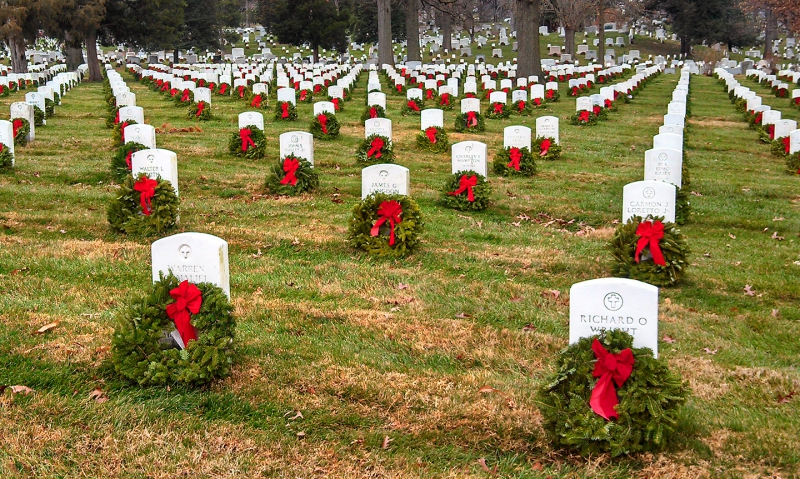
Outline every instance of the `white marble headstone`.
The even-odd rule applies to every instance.
[[[159,271],[167,275],[170,271],[181,281],[186,280],[195,284],[206,282],[221,287],[230,298],[229,264],[228,259],[228,246],[227,242],[218,237],[203,233],[189,232],[173,235],[153,242],[151,246],[152,268],[152,277],[154,282],[159,279]]]
[[[320,101],[313,104],[314,115],[317,116],[323,113],[329,113],[335,115],[335,106],[332,102],[328,101]]]
[[[507,96],[506,92],[502,91],[495,91],[490,94],[490,98],[489,99],[490,103],[499,103],[506,104],[507,102]]]
[[[503,144],[504,148],[516,147],[519,148],[526,148],[530,151],[532,147],[531,128],[519,125],[515,125],[504,128],[504,140]]]
[[[620,278],[601,278],[574,284],[570,289],[570,313],[569,340],[570,344],[576,343],[582,338],[597,335],[606,329],[623,330],[633,336],[633,346],[637,348],[650,348],[653,352],[654,356],[658,358],[658,287],[635,280]]]
[[[674,149],[662,148],[656,148],[645,151],[645,168],[644,179],[663,181],[674,185],[679,188],[682,187],[682,152]]]
[[[386,94],[379,92],[372,92],[368,94],[368,106],[379,106],[385,109],[386,107]]]
[[[136,106],[127,106],[119,109],[119,119],[120,123],[132,120],[139,124],[144,124],[143,108]]]
[[[664,125],[673,124],[679,125],[684,128],[685,124],[685,116],[676,114],[665,114],[664,117]]]
[[[176,153],[170,150],[153,148],[134,152],[131,158],[132,175],[135,179],[139,174],[144,173],[151,179],[155,179],[159,177],[170,182],[174,190],[176,195],[179,195],[178,186],[178,178],[177,157]]]
[[[461,113],[464,114],[471,111],[478,112],[480,111],[480,100],[476,98],[465,98],[460,101],[461,109]]]
[[[13,126],[12,122],[4,120],[0,120],[0,143],[4,145],[3,149],[4,148],[8,148],[12,156],[12,167],[14,164],[14,150]]]
[[[210,105],[211,103],[211,89],[203,87],[199,87],[194,90],[194,101],[197,103],[204,101]]]
[[[444,124],[443,121],[443,110],[430,108],[421,111],[420,120],[421,118],[421,130],[425,130],[430,127],[434,126],[443,128]]]
[[[797,121],[785,119],[781,119],[775,123],[774,138],[777,139],[785,137],[788,137],[791,132],[797,129]]]
[[[408,195],[410,188],[410,177],[408,168],[394,164],[376,164],[362,169],[362,199],[373,193],[378,192],[388,194],[395,194]]]
[[[124,130],[125,143],[129,143],[133,142],[142,144],[149,148],[156,148],[156,138],[155,129],[153,126],[144,124],[127,125]]]
[[[486,144],[476,141],[464,141],[453,144],[451,148],[451,161],[452,173],[456,173],[464,171],[474,171],[486,177],[488,172],[487,163],[488,150]]]
[[[423,98],[423,90],[419,88],[412,88],[407,90],[407,100],[413,100],[411,99],[419,100]]]
[[[676,187],[669,183],[651,180],[628,183],[623,189],[622,221],[627,222],[632,216],[638,216],[644,219],[649,216],[656,217],[663,217],[666,222],[675,222]]]
[[[385,137],[392,141],[392,121],[386,118],[375,118],[365,121],[365,139],[372,135],[377,134]]]
[[[29,122],[30,127],[30,131],[26,138],[29,142],[35,139],[35,123],[33,106],[22,102],[16,102],[11,104],[10,109],[10,119],[20,118],[25,119]]]
[[[238,128],[241,129],[251,125],[257,127],[263,131],[264,127],[264,121],[263,114],[259,112],[250,111],[238,114]]]
[[[559,121],[557,116],[543,116],[536,119],[536,134],[537,138],[552,138],[556,144],[559,144]]]
[[[576,112],[585,111],[592,111],[593,105],[591,98],[587,97],[580,97],[576,99]]]
[[[683,139],[682,135],[675,133],[661,133],[654,136],[653,139],[653,148],[667,148],[680,151],[678,152],[683,152]]]
[[[283,158],[292,154],[297,157],[306,159],[313,167],[314,163],[314,155],[313,136],[310,132],[292,131],[281,134],[279,138],[280,146],[280,157]]]
[[[281,88],[277,90],[277,101],[282,102],[288,102],[292,104],[292,105],[296,105],[296,98],[295,89],[291,88]]]

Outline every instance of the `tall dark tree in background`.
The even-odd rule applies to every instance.
[[[540,76],[540,82],[542,73],[539,30],[541,10],[541,4],[540,0],[516,0],[516,20],[518,48],[517,55],[518,59],[517,72],[517,77],[527,77],[532,75],[536,75]]]
[[[170,49],[179,42],[184,21],[184,12],[185,4],[184,0],[107,0],[107,12],[104,30],[116,43],[126,43],[132,46],[148,50],[155,50]]]
[[[389,64],[394,66],[394,61],[393,48],[391,34],[391,0],[377,0],[377,15],[378,37],[378,61],[380,65]]]
[[[313,52],[315,62],[319,60],[319,48],[334,49],[340,53],[346,51],[347,45],[346,31],[349,20],[349,13],[344,9],[339,9],[335,3],[324,0],[288,0],[278,4],[276,10],[276,16],[271,26],[271,30],[281,43],[287,43],[296,45],[309,44]],[[391,40],[389,46],[391,50]]]
[[[11,52],[12,64],[12,71],[16,73],[24,73],[28,71],[25,52],[27,43],[32,43],[35,39],[41,24],[39,12],[44,6],[43,0],[0,0],[0,40],[5,41],[8,45]]]
[[[407,61],[421,61],[420,49],[419,28],[419,0],[405,0],[405,20],[407,47]]]
[[[186,0],[186,5],[184,12],[184,22],[179,28],[175,45],[174,62],[178,63],[179,49],[186,50],[191,48],[202,49],[216,49],[220,45],[221,27],[219,23],[218,0]]]
[[[378,43],[378,29],[376,20],[378,11],[376,0],[355,0],[352,4],[350,30],[352,41],[358,43]],[[393,41],[400,42],[406,39],[406,16],[397,14],[391,16],[391,36]],[[391,9],[394,11],[400,11],[405,7],[401,0],[391,0]],[[417,23],[415,19],[414,23],[415,27]],[[414,3],[410,1],[407,3]]]

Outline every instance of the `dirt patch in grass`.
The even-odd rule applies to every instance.
[[[727,371],[709,359],[686,356],[677,356],[669,360],[670,367],[684,379],[688,381],[691,388],[693,396],[705,401],[713,401],[723,396],[729,392],[730,388],[730,384],[726,381],[727,375]]]

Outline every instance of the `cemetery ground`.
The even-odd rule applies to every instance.
[[[116,377],[107,364],[114,319],[129,300],[150,288],[150,240],[112,233],[106,221],[106,207],[117,191],[108,172],[113,149],[101,84],[83,84],[71,91],[31,145],[17,149],[17,166],[0,179],[0,384],[32,387],[31,394],[5,392],[0,399],[0,477],[734,477],[794,477],[800,473],[800,281],[800,186],[740,117],[715,79],[693,75],[685,154],[691,177],[692,220],[682,229],[690,240],[692,265],[680,287],[660,289],[660,355],[693,389],[668,452],[613,459],[606,456],[583,458],[553,450],[542,429],[535,394],[567,339],[571,284],[610,275],[608,241],[621,214],[622,185],[642,179],[642,159],[661,123],[678,75],[659,75],[634,100],[594,127],[576,127],[566,121],[576,105],[562,85],[560,102],[536,110],[533,116],[487,121],[485,134],[457,134],[452,127],[456,111],[444,112],[450,143],[472,138],[489,144],[490,159],[502,145],[502,128],[516,123],[534,127],[534,117],[551,113],[561,118],[562,159],[540,163],[534,178],[503,178],[490,173],[492,204],[484,213],[462,213],[441,207],[440,194],[451,167],[449,154],[425,154],[414,147],[420,118],[399,116],[401,97],[388,94],[387,116],[393,120],[396,162],[411,169],[411,195],[420,203],[426,224],[421,248],[405,260],[376,259],[350,249],[345,240],[350,211],[360,199],[360,170],[353,155],[362,137],[366,74],[340,114],[341,137],[333,142],[315,141],[315,159],[321,182],[318,191],[293,198],[273,197],[262,190],[269,166],[278,159],[278,134],[308,128],[312,105],[298,104],[299,121],[281,124],[266,112],[267,158],[258,162],[230,157],[226,147],[246,102],[213,96],[214,120],[202,124],[186,118],[186,112],[124,75],[151,125],[158,127],[158,146],[175,151],[179,157],[181,204],[179,231],[199,231],[219,236],[230,243],[231,297],[236,312],[238,361],[232,376],[205,389],[139,388]],[[786,119],[800,115],[764,90],[765,102],[782,108]],[[0,100],[3,111],[25,94],[21,92]]]

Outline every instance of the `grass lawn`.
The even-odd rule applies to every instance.
[[[561,119],[562,160],[538,164],[539,173],[531,179],[489,176],[494,192],[487,212],[463,214],[442,207],[439,199],[450,169],[449,154],[423,154],[414,147],[419,118],[399,116],[401,97],[389,94],[388,117],[393,120],[396,161],[411,170],[411,189],[425,216],[424,240],[418,252],[403,260],[379,260],[354,251],[344,242],[351,209],[360,199],[360,172],[353,154],[362,137],[366,73],[340,115],[342,137],[332,142],[316,141],[315,159],[322,183],[316,192],[292,198],[272,197],[262,190],[268,167],[277,160],[279,133],[308,129],[313,106],[300,103],[297,123],[279,123],[266,113],[267,158],[260,161],[237,160],[227,153],[228,139],[237,132],[236,115],[249,109],[243,100],[213,98],[214,121],[198,124],[202,131],[157,134],[158,146],[178,153],[182,207],[178,231],[199,231],[219,236],[229,242],[232,300],[238,319],[238,362],[231,377],[202,390],[135,388],[107,371],[115,314],[150,285],[150,241],[111,232],[104,211],[117,190],[108,171],[113,150],[101,84],[84,83],[69,93],[33,143],[17,150],[17,167],[0,179],[0,384],[29,386],[33,394],[0,394],[0,477],[461,477],[796,477],[800,466],[800,309],[800,186],[736,112],[721,85],[711,78],[693,75],[685,157],[690,167],[693,217],[683,230],[690,240],[692,266],[680,287],[660,290],[660,334],[675,340],[660,343],[660,355],[693,388],[675,441],[667,452],[613,460],[606,456],[581,458],[550,448],[533,395],[568,338],[569,288],[573,283],[609,275],[608,241],[621,214],[622,185],[643,179],[643,158],[660,126],[678,75],[657,76],[633,101],[593,128],[568,125],[575,104],[562,85],[560,102],[538,109],[533,116],[487,121],[487,132],[475,136],[452,130],[456,111],[444,112],[451,143],[471,138],[488,143],[490,158],[502,145],[502,128],[516,123],[534,127],[535,116],[554,114]],[[151,125],[168,130],[198,125],[181,109],[124,75]],[[21,91],[0,100],[0,112],[25,96]],[[32,333],[55,320],[59,325],[43,335]],[[480,394],[483,385],[500,391]]]

